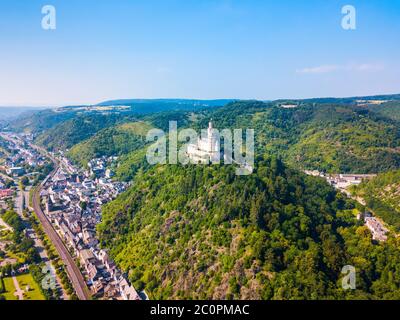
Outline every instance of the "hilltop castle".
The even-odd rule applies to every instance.
[[[204,164],[213,163],[218,163],[220,160],[220,140],[217,131],[213,127],[211,122],[209,122],[209,126],[207,130],[207,136],[198,138],[197,144],[189,144],[187,149],[187,153],[191,162],[196,163]]]

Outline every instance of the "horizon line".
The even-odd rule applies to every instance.
[[[96,106],[102,104],[106,102],[130,100],[138,100],[151,101],[162,100],[166,101],[171,100],[177,100],[188,101],[192,100],[199,101],[211,101],[222,100],[245,101],[252,101],[271,102],[285,100],[293,100],[300,101],[316,99],[342,99],[359,98],[363,98],[379,96],[391,96],[400,95],[400,90],[399,93],[384,93],[363,95],[341,96],[321,96],[317,97],[297,98],[288,98],[268,99],[246,98],[214,98],[208,99],[200,98],[123,98],[109,99],[98,102],[93,104],[89,103],[76,103],[51,105],[47,104],[20,104],[16,105],[10,104],[1,104],[0,108],[42,108],[46,109],[57,108],[69,107],[90,106]]]

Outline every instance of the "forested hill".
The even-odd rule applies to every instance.
[[[19,132],[33,133],[35,136],[39,136],[35,142],[50,149],[64,149],[69,148],[91,137],[101,130],[115,125],[116,126],[130,119],[133,121],[143,118],[150,117],[158,113],[173,114],[195,112],[226,105],[228,103],[234,101],[229,99],[213,100],[166,99],[134,99],[130,100],[120,100],[110,101],[90,106],[69,106],[46,110],[25,112],[18,117],[9,121],[0,124],[3,129]]]
[[[77,115],[47,130],[36,138],[35,142],[40,145],[45,147],[50,150],[64,150],[73,146],[91,137],[101,130],[121,123],[136,120],[135,116],[131,115],[107,114],[108,115],[94,113],[89,115]]]
[[[397,120],[400,120],[400,101],[391,101],[386,103],[378,105],[372,105],[367,108],[372,111],[380,114],[386,117]]]
[[[180,129],[187,127],[194,128],[199,132],[208,126],[208,122],[212,119],[215,128],[221,129],[230,128],[255,129],[256,155],[262,155],[266,154],[280,157],[287,164],[296,169],[314,169],[331,173],[377,173],[400,168],[400,122],[381,114],[362,107],[324,104],[319,105],[309,104],[304,104],[296,108],[283,108],[280,104],[255,101],[242,101],[229,104],[220,108],[193,113],[167,113],[155,114],[146,118],[149,123],[168,132],[168,120],[177,120]],[[118,175],[125,180],[130,180],[138,169],[139,164],[143,162],[145,152],[140,148],[122,156]]]
[[[25,113],[32,113],[37,112],[41,110],[46,108],[34,107],[12,107],[0,106],[0,119],[3,120],[9,120],[17,117]]]
[[[356,105],[361,104],[369,104],[371,105],[395,101],[400,102],[400,94],[390,94],[388,95],[384,95],[362,96],[355,97],[337,98],[333,97],[329,98],[315,98],[298,100],[294,100],[294,101],[310,103],[316,103],[320,104],[324,103],[335,104]]]
[[[396,100],[375,105],[358,106],[353,103],[347,105],[343,103],[335,104],[300,101],[294,101],[289,108],[285,107],[286,102],[276,102],[241,101],[233,102],[221,107],[204,107],[196,109],[196,100],[182,100],[191,104],[193,110],[187,111],[185,106],[175,104],[180,100],[159,100],[139,101],[144,105],[155,103],[167,103],[167,108],[183,108],[179,110],[172,109],[161,113],[135,114],[132,110],[102,111],[93,109],[77,112],[77,108],[68,108],[57,111],[46,110],[14,122],[10,128],[18,131],[43,132],[35,141],[49,149],[70,148],[77,150],[85,150],[84,156],[80,157],[79,152],[73,152],[74,159],[81,164],[94,157],[113,154],[122,156],[120,177],[132,178],[131,167],[136,171],[139,154],[143,155],[144,135],[135,136],[135,132],[121,130],[121,123],[142,121],[150,126],[168,131],[168,121],[177,120],[180,129],[189,127],[199,130],[207,127],[211,118],[215,127],[221,129],[230,128],[255,129],[256,139],[256,151],[258,155],[266,154],[279,156],[289,165],[298,169],[314,169],[331,173],[377,173],[400,169],[400,103]],[[215,104],[228,102],[217,100]],[[134,141],[130,143],[131,136]]]
[[[251,128],[255,129],[257,148],[257,154],[269,153],[281,156],[291,166],[302,169],[316,169],[336,173],[341,172],[368,173],[383,172],[388,170],[400,168],[400,123],[380,114],[361,107],[325,104],[313,105],[306,104],[296,108],[286,109],[273,103],[267,104],[259,102],[237,102],[216,110],[207,111],[203,119],[200,123],[200,127],[205,127],[208,120],[212,118],[217,128]]]
[[[400,263],[396,240],[391,238],[384,244],[373,245],[370,232],[365,227],[357,225],[351,209],[352,205],[321,179],[309,177],[287,168],[277,159],[258,159],[254,175],[236,177],[233,166],[189,166],[169,165],[154,167],[137,175],[130,190],[103,208],[103,222],[97,227],[101,245],[108,248],[116,262],[129,276],[136,288],[145,288],[151,298],[172,299],[314,299],[359,298],[400,298],[400,274],[393,272]],[[340,272],[343,266],[350,264],[357,268],[357,290],[343,291],[340,286]]]
[[[145,138],[148,131],[153,128],[151,124],[141,121],[133,121],[114,126],[101,130],[90,138],[76,145],[69,151],[68,155],[74,162],[79,163],[82,167],[86,166],[89,161],[94,158],[104,156],[120,156],[143,148],[146,144],[146,140]]]
[[[25,112],[15,119],[14,119],[6,124],[5,128],[15,132],[24,132],[28,133],[37,134],[41,133],[57,125],[75,117],[77,113],[73,112],[56,112],[53,110],[44,110],[40,111],[29,111]]]

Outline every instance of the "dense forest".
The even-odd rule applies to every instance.
[[[275,158],[259,158],[257,162],[255,174],[248,176],[236,176],[232,166],[215,165],[209,166],[158,166],[137,174],[132,188],[103,209],[103,221],[97,229],[102,246],[109,248],[116,262],[128,274],[130,279],[139,290],[145,288],[152,298],[175,299],[277,299],[400,298],[400,275],[398,268],[400,257],[397,253],[398,240],[390,238],[386,244],[374,244],[366,227],[358,224],[353,214],[354,204],[336,192],[321,179],[306,176],[286,167],[281,161]],[[344,265],[354,265],[357,270],[357,290],[344,291],[340,286],[341,270]]]

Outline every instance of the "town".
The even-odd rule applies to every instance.
[[[138,292],[129,284],[127,279],[115,265],[105,250],[99,248],[99,243],[96,237],[96,226],[101,220],[101,206],[114,199],[120,193],[126,190],[127,183],[112,181],[113,173],[108,167],[117,158],[113,157],[94,159],[89,162],[87,170],[80,170],[71,164],[68,159],[61,154],[57,156],[53,154],[61,165],[53,176],[45,182],[44,187],[40,195],[45,209],[45,213],[74,257],[78,260],[89,287],[94,296],[110,299],[139,300],[148,298],[144,292]]]
[[[90,160],[87,169],[78,168],[71,163],[62,152],[56,153],[49,153],[31,144],[31,137],[27,135],[18,135],[7,133],[0,133],[4,146],[8,152],[8,156],[0,169],[4,173],[0,174],[0,194],[1,204],[4,209],[8,202],[15,200],[15,206],[21,213],[24,206],[34,211],[29,202],[30,185],[24,190],[16,190],[15,183],[21,186],[38,184],[41,179],[39,211],[43,211],[46,217],[63,242],[83,276],[92,298],[112,300],[144,300],[148,299],[146,292],[137,292],[129,282],[127,276],[120,271],[110,257],[107,251],[100,248],[96,235],[96,226],[101,220],[101,206],[114,199],[128,187],[127,183],[115,181],[112,166],[118,158],[114,157],[105,157]],[[3,222],[4,227],[9,227]]]
[[[348,188],[352,186],[361,184],[364,180],[368,180],[376,177],[376,174],[326,174],[322,172],[315,170],[305,170],[305,173],[312,176],[324,178],[331,185],[336,189],[345,194],[350,198],[352,198],[364,206],[366,205],[365,200],[359,197],[353,197],[351,193]],[[384,223],[370,212],[366,210],[366,212],[357,214],[357,219],[362,220],[371,232],[373,240],[380,241],[387,241],[387,234],[389,231],[384,225]]]

